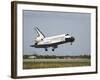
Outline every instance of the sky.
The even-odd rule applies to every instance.
[[[91,45],[90,41],[91,37],[91,30],[90,23],[91,25],[90,21],[91,15],[88,13],[83,13],[67,12],[61,12],[47,11],[43,11],[27,10],[23,10],[23,54],[26,55],[24,54],[30,55],[34,54],[47,55],[70,55],[74,56],[75,55],[79,55],[90,54],[91,50]],[[34,27],[38,27],[46,37],[58,35],[63,34],[69,34],[70,36],[74,36],[75,40],[71,46],[70,43],[66,43],[64,44],[58,45],[58,49],[57,47],[53,53],[52,48],[48,48],[48,52],[47,50],[46,52],[44,48],[38,48],[30,47],[30,45],[34,45],[34,39],[35,39],[37,35],[35,29],[34,31]]]

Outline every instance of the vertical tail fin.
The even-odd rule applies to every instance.
[[[44,34],[36,27],[33,28],[35,29],[37,33],[37,37],[45,38]]]

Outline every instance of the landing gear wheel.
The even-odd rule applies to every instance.
[[[54,51],[54,49],[51,50]]]
[[[48,51],[47,47],[46,49],[45,47],[45,51]]]

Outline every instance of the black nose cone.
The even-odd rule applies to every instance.
[[[74,42],[75,40],[74,36],[73,38],[72,36],[70,39],[71,42]]]

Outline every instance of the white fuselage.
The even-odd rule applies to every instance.
[[[70,38],[72,36],[67,35],[66,37],[66,34],[61,34],[63,35],[59,35],[48,37],[47,37],[38,41],[37,40],[37,45],[41,45],[52,44],[60,42],[64,42],[65,40],[65,38]]]

